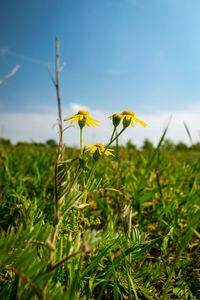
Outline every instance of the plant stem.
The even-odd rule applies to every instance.
[[[132,207],[130,202],[130,207],[128,217],[128,228],[129,238],[131,233],[132,227]]]
[[[59,80],[59,74],[60,72],[59,67],[60,69],[59,62],[59,50],[60,46],[59,44],[59,40],[56,36],[56,87],[57,97],[58,107],[59,123],[61,141],[60,142],[61,146],[63,145],[63,141],[62,132],[63,132],[62,125],[62,118],[61,101],[60,95]]]
[[[100,160],[95,161],[95,162],[92,167],[89,177],[87,181],[87,184],[85,185],[84,192],[83,204],[85,204],[87,199],[88,189],[90,183],[95,171],[97,166],[99,162],[103,157],[105,152],[112,143],[121,135],[126,128],[125,126],[120,132],[119,132],[113,140],[113,136],[114,136],[116,130],[116,126],[113,131],[111,136],[110,141],[106,147],[105,147],[104,151],[99,159]]]
[[[28,276],[27,278],[27,275],[21,272],[15,268],[11,266],[8,266],[0,265],[0,267],[6,270],[14,272],[15,274],[20,276],[23,280],[27,282],[27,283],[33,290],[37,296],[38,299],[42,300],[44,299],[43,295],[43,291],[38,287],[35,284]]]
[[[82,192],[84,192],[84,195],[82,203],[85,204],[87,199],[87,190],[85,184],[85,173],[83,170],[82,179]],[[83,155],[83,141],[82,143],[83,135],[83,127],[80,127],[80,144],[81,158]]]
[[[120,136],[127,127],[123,127],[123,129],[116,135],[114,139],[110,140],[109,144],[107,145],[104,151],[105,152],[112,143]],[[115,131],[114,129],[112,136],[114,135]]]
[[[90,182],[92,178],[92,176],[93,176],[97,166],[99,159],[97,162],[96,160],[92,167],[88,180],[86,185],[86,189],[88,189]]]
[[[52,242],[53,246],[56,238],[57,230],[57,229],[59,218],[59,205],[58,188],[58,180],[57,176],[58,172],[58,163],[60,156],[60,150],[61,146],[59,142],[57,156],[56,161],[54,173],[54,185],[55,201],[56,209],[55,222],[54,229],[51,242]],[[60,141],[61,143],[61,138]]]
[[[84,251],[79,251],[77,252],[76,252],[66,257],[60,261],[55,264],[51,265],[50,268],[51,272],[53,270],[68,260],[73,257],[82,253]]]
[[[83,154],[83,148],[82,141],[83,131],[83,127],[80,127],[80,143],[81,157]]]
[[[110,140],[109,144],[111,142],[115,133],[116,129],[116,127],[114,127]]]

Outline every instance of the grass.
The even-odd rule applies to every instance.
[[[156,150],[146,151],[138,151],[132,148],[117,147],[117,159],[113,158],[102,159],[96,169],[95,178],[88,190],[88,206],[83,209],[79,206],[82,194],[76,183],[61,203],[62,220],[59,224],[55,250],[50,242],[54,226],[55,205],[54,194],[54,170],[56,155],[56,148],[30,144],[23,144],[16,146],[1,146],[0,181],[1,213],[0,220],[1,231],[0,246],[0,264],[1,270],[0,299],[159,299],[200,299],[199,239],[200,195],[200,152],[186,151],[160,151],[160,144]],[[68,183],[72,181],[79,161],[75,160],[69,170],[68,165],[63,163],[60,167],[59,180],[66,182],[66,191],[69,187]],[[68,147],[64,154],[65,160],[77,157],[78,151]],[[81,182],[81,177],[77,177],[77,182]]]

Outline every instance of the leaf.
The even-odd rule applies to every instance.
[[[100,253],[91,263],[83,272],[81,276],[82,277],[83,277],[96,266],[105,255],[108,251],[108,250],[112,248],[112,246],[116,243],[113,243],[111,244],[102,251]]]

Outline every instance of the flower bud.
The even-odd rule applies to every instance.
[[[112,120],[114,127],[116,127],[120,124],[121,120],[121,115],[117,113],[116,113],[112,116]]]
[[[98,149],[94,152],[93,157],[93,158],[95,161],[99,160],[100,156],[99,150]]]
[[[127,119],[126,116],[123,120],[123,127],[126,128],[131,124],[131,118]]]
[[[86,124],[86,119],[84,116],[81,121],[80,118],[78,122],[80,128],[82,129]]]

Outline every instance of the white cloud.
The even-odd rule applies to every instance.
[[[200,140],[199,132],[200,128],[200,111],[193,107],[185,111],[163,112],[155,114],[147,114],[135,115],[140,119],[145,121],[148,125],[145,129],[137,123],[135,128],[129,127],[124,133],[120,139],[120,143],[125,143],[129,138],[134,143],[140,146],[145,138],[147,137],[156,144],[159,140],[170,117],[172,114],[172,118],[167,135],[170,138],[175,142],[181,141],[189,143],[189,141],[183,122],[185,121],[191,133],[194,143]],[[58,128],[53,126],[57,121],[57,109],[55,106],[54,113],[50,108],[46,114],[24,113],[0,113],[0,124],[1,134],[3,137],[11,139],[13,143],[20,141],[31,141],[31,140],[44,142],[48,139],[53,138],[58,140]],[[106,112],[99,110],[93,110],[87,107],[77,104],[71,104],[70,108],[63,108],[63,119],[68,116],[74,115],[80,109],[84,109],[89,110],[91,116],[101,121],[100,127],[91,128],[85,127],[84,132],[84,140],[91,144],[98,142],[106,143],[109,139],[113,128],[112,123],[108,118],[113,112]],[[64,141],[66,144],[71,146],[79,144],[79,129],[77,123],[75,125],[64,132]],[[70,122],[64,122],[64,126],[68,126]]]

